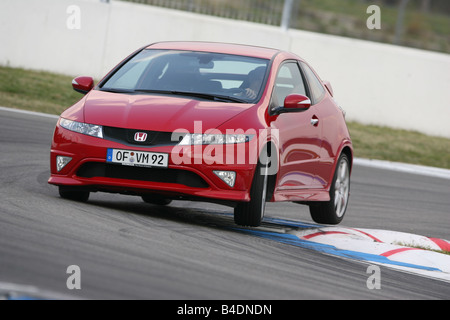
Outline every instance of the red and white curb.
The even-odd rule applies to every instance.
[[[319,227],[319,228],[291,230],[287,232],[298,237],[299,239],[332,246],[340,250],[345,250],[354,251],[387,258],[390,261],[419,266],[424,268],[414,268],[393,264],[386,265],[390,267],[434,278],[441,280],[450,281],[450,255],[439,252],[433,250],[450,252],[450,243],[448,240],[433,238],[408,233],[371,229],[363,229],[340,227]]]

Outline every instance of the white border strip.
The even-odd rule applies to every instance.
[[[0,106],[0,111],[6,111],[18,113],[31,115],[49,118],[54,119],[58,119],[59,117],[59,116],[51,114],[38,112],[25,110],[10,108]]]
[[[379,160],[368,159],[358,158],[354,158],[354,164],[362,166],[395,171],[408,173],[428,176],[441,178],[450,180],[450,170],[446,169],[430,167],[425,166],[402,163]],[[58,120],[59,116],[45,113],[9,108],[0,106],[0,111],[6,111],[44,117]]]
[[[388,170],[408,173],[428,176],[441,178],[450,180],[450,170],[446,169],[417,165],[412,164],[402,163],[380,160],[366,159],[358,158],[354,158],[354,164],[369,167]]]
[[[70,295],[46,290],[42,290],[34,286],[28,285],[24,285],[12,283],[0,282],[0,298],[2,295],[7,298],[9,297],[17,299],[34,299],[67,300],[78,300],[80,299]]]

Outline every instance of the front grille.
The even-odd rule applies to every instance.
[[[104,139],[121,143],[126,145],[139,146],[169,146],[178,144],[179,140],[176,141],[172,141],[172,132],[167,132],[151,131],[132,129],[128,129],[112,127],[108,127],[104,126],[103,131]],[[146,141],[141,142],[134,139],[136,133],[146,133],[147,137]]]
[[[113,164],[90,162],[82,165],[77,172],[77,176],[85,178],[101,177],[133,180],[154,182],[179,184],[195,188],[208,188],[208,184],[198,175],[190,171],[175,169],[148,168],[117,165]]]

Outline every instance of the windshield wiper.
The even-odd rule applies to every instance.
[[[132,90],[126,89],[108,88],[100,88],[100,91],[102,91],[116,93],[133,93],[136,91]]]
[[[162,94],[166,94],[177,95],[195,97],[209,100],[225,102],[229,102],[248,103],[248,102],[242,99],[223,95],[211,94],[204,93],[190,92],[166,90],[153,90],[140,89],[134,91],[136,92],[153,93]]]

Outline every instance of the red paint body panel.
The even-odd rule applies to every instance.
[[[233,117],[252,106],[248,104],[238,104],[204,101],[200,101],[186,98],[151,95],[132,95],[111,93],[95,90],[88,94],[87,100],[84,106],[84,122],[92,124],[101,124],[105,126],[139,129],[143,130],[164,131],[172,132],[178,129],[185,129],[190,132],[194,132],[194,125],[195,121],[202,121],[203,132],[209,129],[215,129],[228,119]]]
[[[351,157],[352,145],[343,114],[332,98],[330,91],[326,90],[323,99],[301,112],[291,113],[271,114],[269,109],[279,68],[284,61],[302,61],[302,59],[290,53],[268,48],[212,43],[166,42],[151,45],[146,49],[160,49],[223,53],[271,60],[259,101],[252,103],[223,102],[163,94],[131,94],[100,91],[97,86],[77,103],[62,114],[62,118],[83,123],[107,127],[165,132],[173,132],[181,129],[191,133],[204,133],[212,128],[224,133],[228,130],[239,130],[252,133],[254,137],[246,143],[223,147],[207,145],[182,147],[171,145],[145,146],[131,146],[125,143],[90,136],[67,130],[57,123],[51,150],[51,176],[48,183],[60,186],[73,186],[84,187],[91,191],[101,191],[143,194],[153,192],[175,198],[199,198],[209,201],[220,200],[234,202],[249,201],[251,187],[258,157],[262,147],[260,139],[261,133],[268,134],[268,140],[275,146],[277,171],[271,201],[328,201],[330,186],[338,157],[345,148]],[[154,182],[120,178],[90,177],[79,176],[80,168],[87,163],[105,164],[108,148],[169,153],[169,170],[190,171],[208,184],[206,188],[190,187],[181,183]],[[235,171],[236,175],[235,185],[231,188],[215,174],[214,170]],[[59,173],[56,168],[56,156],[67,156],[73,158]],[[175,164],[172,158],[181,153],[190,160],[190,164]],[[208,160],[227,159],[233,163],[208,163]],[[245,163],[241,163],[243,153],[246,159]],[[196,163],[195,159],[200,159],[202,163]],[[311,120],[318,120],[313,126]]]

